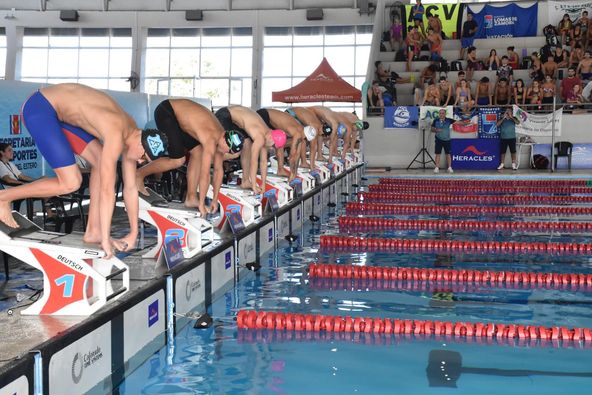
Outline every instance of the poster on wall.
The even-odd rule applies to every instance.
[[[491,170],[496,169],[499,164],[500,139],[453,139],[451,144],[452,166],[455,169],[464,169]]]
[[[480,12],[474,12],[473,8],[469,7],[468,12],[474,13],[474,19],[478,26],[475,38],[491,38],[514,37],[532,37],[537,36],[538,2],[527,8],[521,7],[515,4],[510,4],[502,7],[489,5],[484,5]]]
[[[419,114],[417,106],[397,106],[395,107],[385,107],[384,114],[384,129],[402,129],[417,128],[418,124]]]
[[[424,4],[424,15],[423,20],[425,28],[427,29],[428,23],[428,18],[431,16],[438,16],[442,24],[442,30],[448,38],[457,38],[460,30],[460,25],[463,4],[456,3],[458,4]],[[414,26],[412,10],[413,5],[405,5],[405,19],[404,30],[406,33],[409,26]]]
[[[555,111],[555,114],[551,113],[547,114],[534,114],[527,112],[515,105],[513,105],[513,115],[519,120],[519,124],[516,125],[516,133],[526,135],[533,137],[548,137],[553,135],[553,125],[555,128],[555,136],[561,136],[562,113],[563,109],[561,108]]]
[[[481,108],[479,111],[479,129],[478,134],[479,138],[492,139],[490,138],[496,139],[500,138],[500,131],[497,126],[497,122],[499,118],[500,108],[493,107],[491,108]]]
[[[439,113],[440,109],[445,108],[446,110],[446,118],[452,119],[454,115],[454,111],[453,106],[440,107],[434,106],[420,106],[420,110],[419,114],[420,124],[421,127],[431,127],[433,121],[439,117]]]
[[[576,22],[582,16],[582,11],[587,10],[590,16],[592,13],[592,1],[588,0],[562,1],[550,1],[547,2],[548,6],[548,18],[549,24],[556,26],[558,25],[564,14],[568,14],[573,22]]]
[[[572,152],[572,156],[571,169],[592,169],[592,144],[577,143],[573,145]],[[544,156],[549,160],[549,164],[547,168],[550,168],[551,156],[551,144],[535,144],[532,148],[532,155],[540,155]],[[562,170],[568,168],[568,162],[567,157],[557,158],[557,169]]]

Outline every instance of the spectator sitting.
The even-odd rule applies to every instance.
[[[557,76],[558,66],[557,64],[552,56],[550,56],[547,60],[547,62],[543,64],[542,69],[544,77],[545,76],[549,76],[554,79]]]
[[[368,104],[368,111],[372,113],[376,113],[383,114],[384,112],[384,104],[382,92],[381,88],[378,81],[374,80],[371,87],[367,92]]]
[[[426,88],[424,97],[421,105],[438,106],[440,103],[440,90],[436,84],[434,79],[431,79],[427,88]]]
[[[452,96],[452,86],[445,76],[441,76],[439,82],[440,97],[440,101],[439,105],[442,106],[446,106],[451,104]]]
[[[7,143],[0,143],[0,161],[3,165],[0,165],[0,178],[6,183],[8,183],[3,186],[6,188],[10,188],[10,187],[33,181],[33,179],[27,176],[20,171],[16,165],[12,162],[14,158],[14,151],[12,145]]]
[[[551,111],[552,106],[556,93],[556,85],[555,81],[551,76],[547,75],[545,78],[545,81],[542,86],[543,97],[542,98],[542,104],[547,104],[546,109]]]
[[[521,79],[517,79],[513,91],[514,104],[515,104],[519,106],[523,106],[525,104],[525,100],[527,95],[527,90],[524,85],[524,81]]]
[[[577,44],[572,51],[569,58],[569,64],[571,67],[575,67],[577,68],[579,63],[584,57],[584,52],[581,45]]]
[[[569,59],[569,55],[568,51],[564,50],[561,46],[556,46],[554,53],[553,51],[553,56],[555,61],[558,65],[559,68],[563,68],[568,67]]]
[[[494,105],[509,105],[511,102],[511,92],[510,88],[508,84],[508,80],[504,77],[501,78],[500,77],[496,85],[494,93]]]
[[[476,102],[478,106],[491,105],[492,103],[492,98],[491,94],[490,81],[488,77],[482,77],[480,81],[478,82],[476,90]]]
[[[580,24],[575,24],[573,29],[572,29],[570,33],[571,41],[571,46],[572,48],[577,45],[581,45],[583,44],[583,40],[581,26]]]
[[[581,105],[584,101],[582,94],[581,87],[579,84],[575,84],[572,88],[567,94],[566,97],[566,101],[569,105],[568,106],[569,109],[578,109],[582,107]]]
[[[420,76],[419,81],[419,85],[422,89],[423,88],[425,84],[429,84],[433,80],[435,83],[437,71],[436,65],[432,64],[430,64],[422,70]]]
[[[502,78],[505,78],[508,82],[510,86],[512,85],[513,75],[513,71],[512,67],[508,64],[508,58],[505,54],[501,60],[502,64],[499,68],[496,73],[498,81]]]
[[[497,53],[495,49],[491,49],[489,56],[486,62],[486,68],[491,71],[492,70],[498,70],[498,69],[501,65],[501,61],[499,57],[498,58]]]
[[[460,87],[461,83],[462,80],[466,80],[466,73],[462,70],[457,73],[457,80],[455,84],[455,90],[456,92],[456,88]]]
[[[581,87],[581,82],[580,78],[575,75],[575,70],[572,66],[568,70],[568,76],[561,81],[561,88],[560,92],[561,98],[564,102],[566,101],[568,92],[572,90],[574,85],[580,85]]]
[[[592,80],[592,55],[590,51],[586,51],[583,58],[577,66],[576,74],[580,75],[582,80]]]
[[[407,60],[406,71],[411,71],[411,61],[415,59],[419,56],[421,49],[421,37],[417,30],[416,26],[410,26],[408,29],[408,34],[406,38],[407,52]]]
[[[436,34],[440,35],[441,38],[444,39],[444,35],[442,31],[442,23],[440,19],[438,14],[431,14],[428,18],[428,27],[433,29]]]
[[[394,51],[402,49],[403,43],[403,39],[402,32],[403,26],[400,18],[397,14],[393,19],[393,22],[390,28],[390,42],[391,50]],[[395,46],[396,43],[396,48]]]
[[[386,70],[383,64],[379,61],[375,61],[375,70],[376,80],[381,88],[383,94],[382,96],[385,106],[393,106],[397,99],[396,96],[396,88],[391,78],[392,76],[390,70]],[[399,76],[395,73],[394,73],[397,77]]]
[[[464,53],[465,49],[473,46],[474,37],[478,28],[477,23],[473,19],[473,14],[469,12],[467,15],[467,20],[463,24],[461,38],[461,47],[459,57],[460,61],[464,59]]]
[[[508,63],[514,70],[518,70],[520,68],[520,64],[519,55],[514,51],[515,47],[511,46],[507,48]]]
[[[566,43],[567,37],[569,37],[573,26],[573,24],[570,18],[569,14],[565,13],[563,17],[558,26],[559,33],[561,37],[561,45],[565,45]]]
[[[476,48],[474,47],[469,47],[468,49],[467,62],[467,68],[466,66],[468,80],[472,80],[472,75],[473,77],[474,70],[481,70],[481,68],[478,58],[477,60]]]
[[[505,155],[508,148],[510,149],[512,162],[512,169],[517,170],[518,168],[516,162],[516,138],[515,125],[519,123],[518,119],[513,116],[512,108],[508,107],[505,111],[503,116],[497,122],[497,126],[500,130],[501,151],[500,154],[500,164],[497,169],[501,171],[504,167]]]
[[[440,61],[442,58],[441,54],[442,52],[442,40],[441,35],[437,33],[429,26],[427,40],[430,45],[430,55],[431,55],[430,59],[433,61]]]

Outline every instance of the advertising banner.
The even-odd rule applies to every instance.
[[[496,108],[481,108],[479,111],[479,138],[490,139],[500,139],[500,131],[497,126],[497,122],[499,118],[500,108],[494,107]]]
[[[547,2],[548,6],[548,18],[549,24],[556,26],[558,25],[564,14],[568,14],[573,22],[575,22],[580,18],[582,11],[587,10],[589,14],[592,14],[592,1],[588,0],[562,1],[553,1],[551,0]]]
[[[501,7],[489,5],[485,5],[480,12],[476,13],[469,7],[468,11],[474,13],[474,19],[478,26],[475,38],[527,37],[537,36],[538,3],[527,8],[523,8],[513,4],[506,5]]]
[[[441,108],[446,108],[446,118],[453,118],[454,112],[453,106],[442,107],[432,106],[420,106],[420,113],[419,117],[421,124],[425,124],[429,127],[432,125],[433,121],[439,117],[439,112]]]
[[[521,122],[516,127],[516,133],[526,135],[533,137],[547,137],[552,136],[553,120],[553,113],[545,114],[534,114],[526,112],[517,106],[513,104],[513,115]],[[555,120],[554,124],[555,130],[555,136],[561,136],[562,108],[555,111]]]
[[[499,139],[453,139],[451,144],[452,166],[455,169],[491,170],[496,169],[499,164],[500,143]]]
[[[454,117],[453,117],[455,121],[452,126],[451,133],[451,139],[473,139],[478,138],[479,120],[479,111],[476,109],[466,111],[462,111],[457,107],[454,112]]]
[[[425,11],[423,20],[425,28],[427,29],[428,23],[428,17],[437,15],[442,23],[442,29],[447,38],[455,38],[459,36],[460,24],[463,4],[427,4],[423,5]],[[407,26],[414,26],[412,10],[413,5],[405,5],[405,16],[406,14],[404,30],[407,33]]]
[[[405,128],[417,128],[419,116],[418,109],[416,106],[398,106],[394,107],[385,107],[384,112],[384,128],[389,129],[396,128],[394,129]]]

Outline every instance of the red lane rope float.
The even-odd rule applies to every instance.
[[[504,339],[522,339],[553,340],[569,342],[592,342],[592,330],[588,328],[570,328],[563,326],[544,327],[546,326],[495,323],[467,322],[450,322],[442,321],[380,318],[302,314],[246,310],[240,310],[237,315],[237,326],[241,329],[260,329],[305,332],[341,332],[368,333],[393,335],[444,335],[461,338],[473,338],[480,337]]]
[[[327,264],[308,264],[308,275],[312,278],[355,279],[367,280],[402,281],[413,283],[431,283],[439,286],[453,284],[468,284],[477,286],[539,289],[592,291],[592,274],[562,273],[523,272],[503,271],[484,271],[468,269],[443,269],[431,268],[366,266]]]
[[[432,220],[404,219],[394,219],[359,217],[347,217],[341,216],[338,220],[340,230],[345,231],[388,230],[425,230],[448,231],[506,231],[529,232],[568,232],[573,233],[592,232],[592,222],[554,222],[532,221],[487,221],[465,220]]]
[[[592,254],[592,244],[568,243],[520,242],[488,241],[443,240],[421,239],[368,238],[362,237],[347,237],[327,235],[320,235],[320,245],[322,249],[330,250],[349,251],[405,252],[409,251],[430,253],[437,252],[495,253],[504,254],[519,254],[523,253],[534,254],[565,255]]]
[[[453,187],[449,185],[403,185],[381,184],[372,184],[368,186],[370,192],[394,192],[403,193],[420,192],[455,193],[460,193],[476,195],[481,194],[528,194],[532,193],[551,194],[592,194],[592,188],[586,187],[527,187],[495,186],[481,187],[477,186],[473,187]]]
[[[509,195],[457,195],[435,194],[400,194],[388,192],[362,192],[358,194],[358,201],[375,203],[386,202],[438,203],[443,204],[498,204],[513,205],[520,204],[524,205],[547,204],[562,204],[585,203],[592,203],[592,196],[531,196],[519,195],[515,196]]]
[[[495,186],[502,186],[519,187],[523,186],[542,187],[568,187],[572,186],[587,187],[592,180],[579,179],[535,180],[514,180],[506,179],[502,180],[484,179],[453,179],[431,178],[379,178],[379,184],[404,185],[428,185],[432,186],[443,185],[465,188],[477,186],[484,186],[488,187]]]
[[[485,206],[446,206],[391,204],[348,202],[346,205],[346,213],[350,215],[360,215],[364,214],[371,215],[448,215],[457,216],[498,215],[517,215],[530,216],[553,215],[562,216],[585,215],[592,215],[592,207],[568,207],[546,206],[533,207],[531,206],[513,206],[507,207]]]

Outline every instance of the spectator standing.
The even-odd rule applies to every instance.
[[[511,91],[510,87],[506,78],[502,77],[498,81],[495,88],[494,97],[494,105],[506,105],[510,104],[511,100]]]
[[[577,66],[576,74],[581,76],[581,79],[588,81],[592,79],[592,55],[590,51],[586,51],[583,58]]]
[[[564,102],[566,101],[568,92],[572,90],[574,85],[580,85],[581,87],[581,82],[580,78],[575,75],[575,70],[572,66],[568,70],[568,76],[561,81],[561,88],[560,92],[561,98]]]
[[[467,68],[466,66],[468,80],[472,80],[474,70],[479,70],[481,69],[479,61],[477,58],[476,49],[475,47],[469,47],[468,49],[467,62]]]
[[[447,170],[450,174],[454,172],[451,165],[451,160],[450,149],[451,145],[450,140],[450,130],[453,120],[446,118],[446,109],[439,109],[439,117],[432,122],[431,130],[435,135],[435,164],[434,173],[439,173],[440,158],[442,150],[444,150],[446,156]]]
[[[571,38],[570,44],[572,48],[576,46],[577,45],[582,45],[583,39],[582,34],[581,27],[579,24],[575,24],[570,36]]]
[[[558,65],[559,68],[564,68],[569,66],[569,55],[568,51],[567,51],[560,46],[556,46],[554,53],[553,51],[553,56],[555,61]]]
[[[443,39],[444,38],[442,32],[442,24],[440,19],[439,18],[438,14],[433,14],[428,17],[428,28],[432,28],[436,34],[441,35],[439,36]]]
[[[439,81],[439,85],[438,87],[440,91],[440,106],[446,106],[452,104],[452,87],[451,83],[447,80],[446,76],[441,76]]]
[[[408,34],[406,38],[407,52],[407,60],[406,71],[411,71],[411,61],[418,57],[420,53],[421,49],[421,36],[418,32],[416,26],[410,26],[408,29]]]
[[[552,106],[556,93],[556,84],[554,79],[549,75],[545,76],[545,81],[542,86],[543,97],[542,98],[542,104],[546,104],[545,109],[547,110],[551,110]]]
[[[554,79],[556,78],[558,69],[558,65],[557,64],[552,56],[551,56],[546,60],[548,61],[544,63],[542,67],[543,75],[546,76],[544,77],[549,76]]]
[[[504,167],[505,155],[509,147],[512,161],[512,169],[517,170],[518,168],[516,162],[516,135],[515,126],[520,122],[513,115],[511,107],[508,107],[505,111],[503,116],[497,121],[497,127],[500,128],[500,140],[501,144],[500,163],[497,169],[501,171]]]
[[[414,26],[419,29],[421,29],[421,35],[425,37],[425,30],[423,20],[424,15],[425,11],[424,7],[421,2],[421,0],[416,0],[416,4],[412,7],[411,11],[413,20],[414,22]]]
[[[431,61],[440,61],[442,58],[442,39],[441,35],[435,32],[433,28],[428,27],[428,33],[427,40],[430,46]]]
[[[403,34],[402,36],[403,26],[400,18],[397,14],[393,19],[390,29],[390,45],[392,51],[396,51],[402,49],[403,43]]]
[[[584,49],[585,50],[586,50],[588,45],[589,29],[589,24],[588,11],[584,10],[582,13],[582,16],[575,22],[580,26],[582,33],[582,45]]]
[[[571,67],[575,67],[577,68],[579,63],[584,57],[584,52],[581,45],[577,44],[572,51],[569,58],[569,64]]]
[[[573,28],[573,23],[570,18],[568,14],[566,13],[563,17],[561,21],[559,23],[558,28],[561,39],[561,46],[566,45],[567,42],[567,38],[570,37],[572,28]]]
[[[510,86],[512,85],[513,77],[513,68],[509,65],[509,61],[508,56],[504,55],[501,60],[501,65],[497,71],[496,73],[498,81],[502,78],[505,78],[508,82]]]
[[[515,104],[519,106],[523,106],[525,104],[525,100],[527,95],[527,91],[524,85],[524,81],[521,79],[517,79],[515,84],[513,97],[514,99],[514,104]]]
[[[459,58],[460,60],[464,60],[464,52],[466,48],[473,47],[474,37],[478,28],[477,23],[473,19],[473,13],[467,13],[467,20],[463,24],[461,38],[461,46]]]
[[[489,78],[484,76],[480,80],[477,85],[476,92],[476,102],[478,106],[492,105],[492,98],[491,91],[490,82]]]

